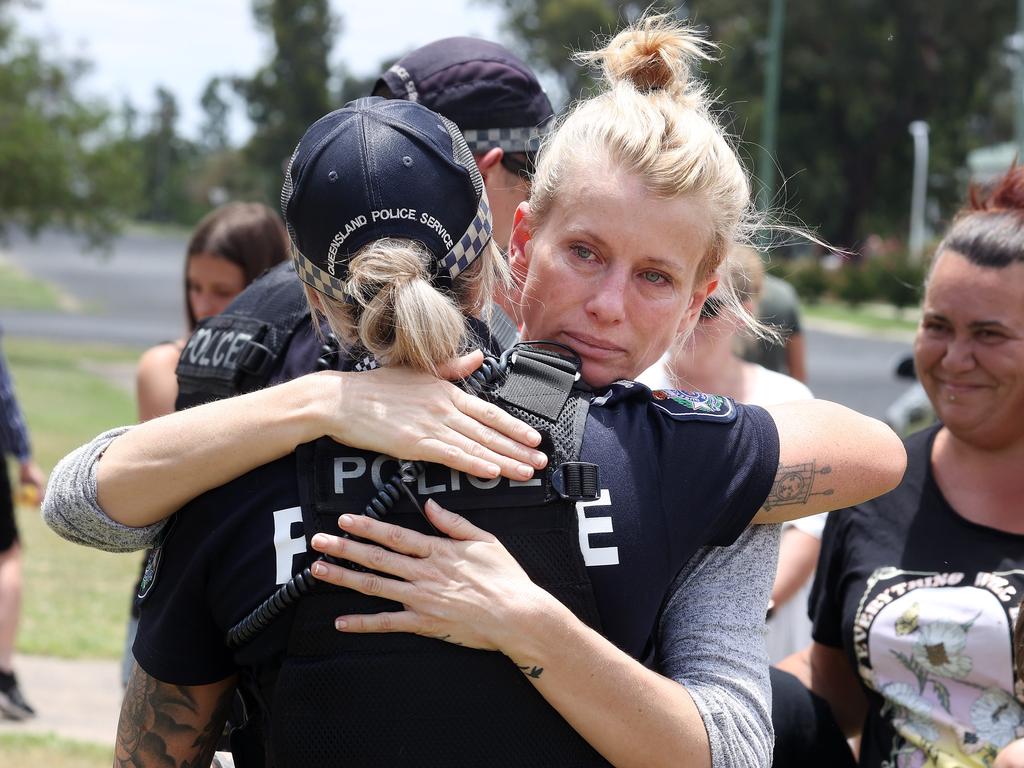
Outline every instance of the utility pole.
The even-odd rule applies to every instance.
[[[908,129],[913,138],[914,148],[913,180],[909,240],[909,256],[911,261],[916,263],[921,259],[925,236],[925,221],[924,223],[929,145],[928,140],[928,124],[920,120],[911,122]]]
[[[1017,146],[1018,163],[1024,161],[1024,0],[1018,0],[1017,9],[1017,32],[1012,38],[1011,46],[1013,50],[1014,64],[1014,86],[1015,118],[1015,138]]]
[[[762,210],[767,209],[775,195],[775,157],[777,142],[777,126],[784,24],[785,16],[785,0],[772,0],[766,65],[765,72],[763,115],[760,142],[761,146],[758,173],[760,184],[759,203]],[[1024,8],[1024,0],[1019,1]]]

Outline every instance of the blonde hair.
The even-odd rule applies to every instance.
[[[362,344],[382,365],[402,365],[436,374],[441,365],[467,350],[471,339],[467,315],[478,314],[483,301],[508,283],[508,269],[506,261],[495,256],[492,244],[465,270],[452,281],[451,290],[439,289],[432,280],[434,258],[420,242],[406,239],[386,238],[367,244],[353,256],[349,264],[346,291],[350,301],[340,301],[318,293],[311,286],[304,284],[316,327],[318,306],[332,331],[341,339]]]

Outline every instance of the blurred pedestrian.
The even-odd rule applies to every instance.
[[[801,382],[806,382],[806,342],[802,330],[799,307],[799,298],[793,286],[777,276],[766,274],[757,309],[757,317],[760,322],[776,330],[778,338],[752,338],[744,348],[743,356],[746,360],[762,365],[770,370],[784,373]]]
[[[22,585],[22,565],[21,548],[15,516],[15,503],[6,462],[0,475],[0,713],[6,718],[19,720],[31,717],[36,713],[26,700],[19,686],[13,670],[13,654],[21,607]],[[33,459],[26,425],[15,395],[6,359],[0,349],[0,449],[5,456],[12,455],[18,465],[18,482],[24,493],[19,493],[19,497],[38,505],[45,485],[45,476]]]
[[[192,333],[199,322],[222,312],[241,291],[267,269],[289,259],[288,237],[279,215],[263,204],[236,202],[221,206],[206,215],[194,229],[186,249],[184,287],[188,335]],[[186,337],[152,346],[140,358],[136,378],[138,418],[141,422],[173,411],[178,387],[175,371]]]
[[[188,335],[194,331],[198,323],[223,311],[245,287],[272,266],[287,261],[289,257],[288,235],[279,215],[267,206],[259,203],[232,202],[221,206],[206,215],[195,228],[186,247],[185,262],[184,293]],[[136,371],[136,386],[138,421],[142,422],[173,412],[178,391],[176,368],[187,337],[154,345],[142,354]],[[144,572],[144,566],[132,594],[131,608],[122,660],[122,683],[126,686],[133,662],[131,647],[134,640],[139,616],[135,598]]]
[[[907,438],[908,468],[903,482],[893,492],[829,517],[811,601],[814,643],[782,664],[828,702],[848,736],[862,731],[860,766],[923,765],[1018,766],[1024,738],[1024,694],[1019,643],[1013,644],[1014,613],[1024,592],[1024,394],[1024,168],[1015,167],[984,193],[975,189],[939,245],[927,278],[922,317],[915,341],[915,368],[940,422]]]

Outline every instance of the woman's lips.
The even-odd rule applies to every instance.
[[[604,359],[618,356],[624,353],[622,349],[590,336],[567,332],[563,332],[562,336],[571,347],[580,355],[590,358]]]

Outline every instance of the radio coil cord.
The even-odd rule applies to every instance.
[[[249,614],[229,630],[226,644],[231,648],[237,648],[250,641],[304,596],[323,586],[321,582],[311,575],[311,566],[305,568],[280,587]],[[399,471],[383,484],[364,509],[364,514],[379,521],[391,511],[404,494],[426,520],[426,515],[410,486],[425,472],[423,462],[406,460],[399,463]],[[498,358],[486,356],[480,368],[472,373],[463,383],[475,395],[485,397],[491,393],[498,382],[503,379],[516,348],[512,346]],[[315,562],[339,563],[335,558],[321,554]]]

